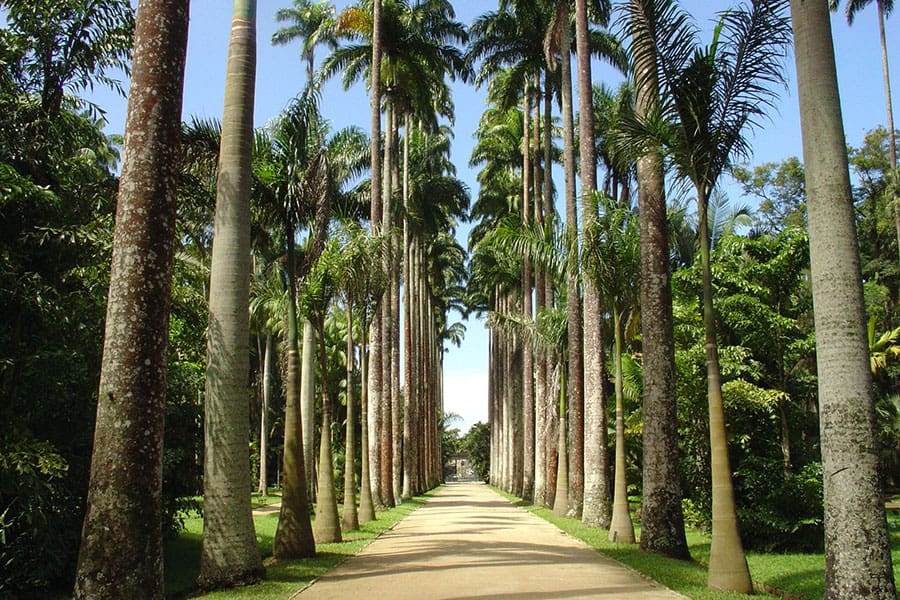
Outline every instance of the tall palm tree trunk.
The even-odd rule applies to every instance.
[[[401,273],[401,242],[396,224],[396,217],[392,215],[390,240],[391,254],[390,285],[389,289],[390,299],[390,331],[391,343],[389,379],[390,383],[391,438],[392,453],[391,476],[391,496],[396,502],[400,500],[402,493],[402,443],[403,439],[402,422],[402,408],[400,396],[400,365],[401,355],[400,342],[401,326],[400,303]],[[396,107],[391,113],[391,135],[394,140],[390,174],[391,186],[391,196],[394,197],[401,190],[401,180],[399,158],[399,111]]]
[[[383,269],[388,275],[388,285],[382,297],[381,310],[381,389],[380,393],[381,433],[379,443],[380,456],[379,493],[380,499],[385,507],[393,507],[395,503],[393,492],[393,422],[392,373],[393,319],[392,302],[393,234],[389,232],[393,226],[392,186],[392,164],[395,135],[392,116],[394,111],[393,102],[388,95],[385,118],[387,129],[384,139],[384,160],[381,229],[388,235],[387,250],[383,257]]]
[[[310,500],[307,493],[306,466],[303,450],[304,435],[301,424],[299,384],[298,377],[300,371],[297,338],[296,294],[295,287],[291,283],[289,293],[287,347],[285,419],[283,450],[282,500],[273,545],[273,555],[278,560],[312,557],[316,554],[315,543],[310,518]],[[294,257],[293,242],[288,238],[288,271],[293,268]]]
[[[890,164],[892,171],[896,172],[897,164],[896,135],[893,116],[891,87],[885,28],[885,18],[883,0],[876,0],[880,42],[882,58],[882,66],[885,94]],[[900,199],[895,191],[893,195],[895,225],[898,247],[900,253]]]
[[[566,221],[569,261],[566,275],[567,281],[567,306],[569,345],[569,359],[567,415],[569,434],[568,472],[569,476],[569,500],[570,516],[581,518],[584,489],[584,354],[582,330],[582,315],[577,238],[578,224],[575,183],[576,162],[574,148],[574,127],[571,70],[571,47],[568,26],[560,27],[562,34],[560,67],[562,75],[561,92],[562,102]],[[567,3],[562,3],[563,23],[568,23]]]
[[[830,24],[826,3],[790,0],[808,199],[810,255],[819,381],[821,444],[824,480],[825,566],[825,598],[894,599],[896,594],[882,491],[878,474],[879,457],[874,424],[874,412],[859,258]]]
[[[318,492],[316,506],[316,517],[313,524],[313,531],[316,543],[334,543],[342,541],[340,522],[337,509],[337,501],[335,491],[334,468],[332,445],[332,402],[329,396],[327,383],[324,379],[324,375],[327,371],[327,349],[324,328],[324,314],[320,314],[317,321],[320,361],[320,371],[323,377],[320,388],[321,392],[322,412],[317,483]]]
[[[298,425],[302,431],[302,447],[307,495],[310,502],[314,502],[316,497],[315,429],[315,365],[316,361],[315,338],[315,332],[312,324],[308,319],[304,319],[302,331],[302,342],[300,358],[299,400],[300,420]],[[297,281],[295,277],[290,280]]]
[[[659,152],[652,152],[637,160],[637,168],[640,239],[643,370],[643,483],[640,548],[644,550],[682,559],[689,559],[682,512],[675,388],[674,342],[668,243],[668,231],[662,158]],[[645,48],[633,54],[649,58],[635,65],[640,84],[635,86],[635,110],[638,115],[644,115],[653,110],[658,96],[654,55]],[[642,0],[630,0],[631,21],[647,17]],[[635,43],[640,44],[639,36],[635,36]]]
[[[370,74],[370,108],[371,112],[370,129],[371,133],[370,208],[371,212],[370,220],[373,233],[378,233],[382,227],[382,208],[381,99],[382,91],[381,80],[382,46],[381,23],[382,0],[372,0],[372,54]],[[369,428],[368,432],[371,492],[373,503],[377,506],[381,505],[380,490],[380,469],[381,405],[382,385],[381,310],[377,305],[370,329],[370,353],[368,385],[368,413]]]
[[[548,458],[547,417],[547,362],[543,351],[536,349],[534,353],[535,415],[534,489],[533,498],[534,505],[547,506],[547,462]],[[545,183],[541,166],[541,121],[539,76],[536,74],[536,84],[534,90],[534,117],[533,121],[532,150],[534,181],[534,197],[533,201],[535,222],[543,224],[544,216],[542,196]],[[536,315],[546,306],[546,276],[543,270],[538,266],[535,270],[534,287],[534,314]]]
[[[624,417],[622,369],[622,332],[621,313],[617,310],[613,313],[615,380],[616,408],[615,473],[614,498],[611,521],[609,528],[608,539],[614,542],[633,544],[635,540],[634,529],[629,510],[627,494],[626,461],[624,429]]]
[[[403,452],[401,500],[411,500],[415,486],[415,467],[413,458],[415,454],[415,404],[418,395],[415,390],[416,380],[413,341],[413,310],[412,301],[413,297],[412,266],[412,243],[409,218],[410,205],[409,198],[409,154],[410,120],[408,114],[405,118],[403,154],[403,201],[404,205],[403,228],[403,291],[404,377]]]
[[[522,498],[533,499],[535,470],[535,412],[534,389],[534,362],[532,345],[526,342],[522,346],[522,379],[523,453]],[[532,97],[530,79],[527,79],[523,96],[523,188],[522,221],[526,227],[532,218],[533,187],[533,162],[531,152],[531,108],[530,104]],[[532,301],[533,275],[531,263],[526,257],[523,261],[522,288],[522,313],[527,320],[534,320],[534,315]]]
[[[746,593],[752,592],[752,583],[739,533],[728,449],[715,324],[710,266],[710,248],[707,211],[708,201],[707,190],[698,189],[698,213],[703,295],[703,318],[705,339],[708,391],[712,491],[712,536],[708,574],[709,588]]]
[[[364,339],[360,351],[361,390],[360,409],[360,448],[361,458],[359,512],[358,516],[360,523],[376,520],[372,495],[372,488],[369,469],[368,424],[367,412],[368,408],[368,351]],[[367,327],[364,319],[362,325],[363,336],[367,334]]]
[[[256,580],[264,571],[257,546],[247,484],[250,472],[247,438],[249,423],[249,404],[247,398],[247,375],[249,371],[249,285],[251,152],[253,137],[253,115],[256,60],[256,0],[235,0],[229,48],[222,127],[210,281],[207,386],[205,410],[204,492],[204,526],[199,581],[201,587],[222,587]]]
[[[166,360],[175,220],[185,54],[188,24],[188,2],[181,0],[141,0],[137,11],[133,70],[127,116],[122,175],[118,199],[95,432],[87,504],[79,552],[74,595],[78,598],[157,598],[163,596],[163,559],[161,523],[162,464],[166,384]]]
[[[611,520],[609,467],[607,450],[608,442],[606,408],[606,381],[600,299],[599,292],[594,282],[586,277],[583,281],[583,295],[584,417],[584,502],[581,521],[588,526],[608,528]],[[575,0],[575,8],[579,121],[579,155],[582,202],[582,226],[585,230],[596,217],[593,205],[588,199],[597,188],[595,137],[594,127],[591,68],[586,0]]]
[[[556,484],[553,508],[553,514],[559,517],[565,517],[569,510],[569,495],[568,448],[565,423],[567,418],[566,411],[567,391],[565,366],[560,364],[559,375],[559,415],[557,433],[557,465]]]
[[[347,364],[346,375],[346,403],[347,409],[345,443],[344,480],[343,486],[344,496],[341,524],[342,531],[351,531],[359,528],[359,520],[356,502],[356,486],[355,473],[356,451],[356,434],[357,408],[353,393],[354,385],[354,374],[355,352],[353,337],[353,318],[352,303],[348,301],[346,308],[347,321],[346,360]]]
[[[262,400],[260,414],[259,474],[258,492],[263,496],[267,495],[268,483],[267,456],[268,452],[268,413],[274,378],[274,360],[275,348],[274,337],[270,331],[266,336],[266,342],[264,346],[263,369],[263,381]]]

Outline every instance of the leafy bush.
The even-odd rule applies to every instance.
[[[802,468],[798,473],[785,475],[780,463],[774,461],[746,459],[741,466],[741,471],[735,474],[735,486],[739,501],[738,515],[743,543],[747,549],[765,552],[795,551],[810,552],[821,551],[824,539],[823,522],[822,471],[820,463],[812,463]]]
[[[79,505],[70,495],[62,481],[69,467],[51,444],[34,438],[26,432],[14,431],[6,435],[0,442],[0,567],[0,596],[49,586],[53,578],[70,569],[77,530],[73,530],[72,521],[78,521],[80,512],[70,507]]]

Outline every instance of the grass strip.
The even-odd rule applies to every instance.
[[[278,561],[271,556],[278,515],[278,511],[254,517],[257,539],[266,569],[266,579],[254,585],[202,594],[196,592],[195,583],[199,568],[202,531],[202,518],[186,518],[184,531],[176,538],[167,541],[165,547],[165,586],[167,598],[189,598],[199,597],[213,599],[267,600],[286,599],[351,556],[357,553],[366,545],[426,502],[435,489],[389,510],[378,512],[376,520],[361,525],[359,530],[344,533],[344,542],[331,544],[316,544],[317,555],[309,559]]]
[[[608,530],[584,526],[578,519],[556,517],[550,509],[533,505],[519,498],[492,487],[495,491],[515,504],[553,524],[602,553],[653,579],[675,591],[696,600],[724,600],[760,598],[756,596],[711,590],[706,587],[710,542],[709,534],[689,529],[685,534],[693,561],[683,561],[641,551],[637,545],[619,544],[607,540]],[[758,592],[768,592],[788,600],[814,600],[824,597],[824,554],[784,554],[747,552],[747,560],[751,574]],[[888,519],[890,529],[893,565],[895,583],[900,591],[900,515],[891,510]],[[635,534],[639,538],[640,526],[635,522]]]

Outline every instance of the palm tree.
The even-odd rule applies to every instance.
[[[876,5],[882,58],[883,80],[884,84],[889,148],[890,165],[892,170],[896,172],[897,164],[896,134],[894,126],[891,91],[885,28],[885,19],[891,15],[893,8],[893,0],[875,0]],[[852,25],[857,13],[870,4],[873,0],[847,0],[845,11],[848,24]],[[895,224],[898,246],[900,246],[900,208],[895,195],[894,202],[894,208]],[[829,0],[829,7],[833,10],[837,9],[840,0]]]
[[[336,239],[330,237],[326,248],[312,270],[303,283],[303,305],[315,326],[318,338],[321,381],[320,386],[322,408],[317,485],[316,517],[313,532],[317,543],[330,543],[342,541],[341,526],[337,510],[337,502],[335,490],[332,430],[333,413],[332,400],[326,380],[328,355],[325,334],[325,319],[334,298],[335,288],[334,276],[339,259],[339,250]]]
[[[649,147],[636,161],[640,226],[641,268],[642,345],[644,357],[643,414],[643,476],[641,549],[689,560],[683,520],[678,452],[678,425],[676,416],[674,346],[667,221],[662,151],[658,144]],[[644,27],[656,27],[662,21],[654,1],[630,0],[628,17],[632,35],[633,74],[641,74],[634,81],[636,118],[643,119],[656,112],[659,101],[659,85],[656,77],[657,61],[653,47],[639,31]]]
[[[307,87],[303,94],[290,105],[277,124],[267,148],[269,165],[264,171],[264,181],[271,189],[271,210],[278,214],[274,219],[280,222],[285,250],[285,274],[288,297],[286,316],[286,359],[284,465],[282,501],[273,549],[276,558],[296,558],[314,556],[315,549],[309,516],[308,471],[312,470],[312,464],[307,465],[305,451],[306,424],[301,422],[302,397],[300,388],[299,337],[297,306],[297,284],[309,273],[324,247],[332,197],[328,190],[324,190],[320,180],[328,177],[324,170],[323,125],[317,109],[318,100],[314,88]],[[299,265],[295,243],[298,229],[302,224],[309,227],[308,247]],[[304,363],[313,359],[313,352],[304,352]],[[311,368],[302,372],[311,383]],[[311,407],[304,416],[311,421],[313,417]]]
[[[584,404],[584,496],[582,520],[586,525],[608,527],[611,517],[609,507],[609,474],[607,448],[605,367],[603,359],[603,338],[599,292],[590,278],[584,278],[583,340],[585,397]],[[593,89],[591,77],[591,59],[587,0],[575,0],[575,28],[576,36],[578,101],[583,110],[579,110],[579,159],[582,201],[582,224],[586,231],[595,218],[588,196],[597,190],[597,181],[594,112],[586,107],[593,107]],[[608,24],[610,8],[608,0],[594,5],[594,18],[604,26]]]
[[[636,312],[639,293],[639,234],[637,217],[628,206],[623,206],[605,194],[597,194],[588,200],[591,211],[596,215],[596,207],[600,205],[600,215],[585,226],[584,235],[584,265],[587,279],[593,280],[604,306],[611,314],[614,340],[613,361],[615,368],[616,426],[615,473],[614,500],[608,539],[622,543],[635,543],[633,524],[629,514],[627,494],[625,440],[624,436],[625,424],[622,363],[623,345],[623,330],[628,314]]]
[[[711,588],[750,592],[752,586],[740,540],[732,485],[722,398],[710,264],[709,201],[719,177],[735,157],[749,154],[749,148],[744,129],[755,126],[775,99],[774,86],[783,82],[780,61],[784,55],[789,26],[782,6],[771,2],[756,2],[750,7],[723,12],[709,47],[700,47],[687,16],[673,3],[663,0],[658,3],[664,17],[656,28],[638,27],[637,36],[645,35],[656,50],[658,63],[657,76],[662,89],[659,115],[672,129],[655,140],[667,148],[680,176],[690,180],[697,191],[701,268],[703,276],[703,316],[705,329],[713,490],[713,538],[711,548],[708,583]],[[653,135],[650,125],[645,134]]]
[[[249,494],[246,489],[250,468],[247,450],[247,432],[249,428],[249,406],[246,381],[249,370],[249,287],[251,153],[253,138],[253,114],[256,59],[256,0],[235,0],[228,60],[217,187],[217,195],[210,281],[207,383],[205,410],[204,495],[204,527],[199,582],[202,587],[221,587],[255,580],[264,572],[256,542]]]
[[[429,123],[428,113],[435,107],[452,108],[444,76],[467,78],[469,71],[456,44],[467,40],[464,26],[454,20],[452,5],[444,0],[433,0],[409,6],[404,2],[386,2],[378,20],[385,33],[378,46],[385,69],[376,71],[385,90],[385,107],[387,131],[384,141],[383,177],[376,179],[373,172],[373,190],[381,184],[378,206],[381,212],[376,216],[373,203],[373,219],[378,219],[382,228],[394,232],[393,248],[399,248],[399,227],[394,228],[394,217],[399,212],[394,205],[395,182],[399,182],[399,166],[395,157],[402,114],[424,115]],[[392,273],[392,283],[382,303],[382,313],[373,324],[370,392],[373,402],[372,420],[377,431],[372,440],[373,476],[381,501],[387,505],[393,505],[396,497],[402,495],[402,473],[400,457],[399,324],[400,255],[398,249],[384,255],[386,270]],[[339,16],[339,32],[355,42],[337,49],[325,62],[322,76],[329,77],[341,69],[344,73],[344,85],[350,85],[368,69],[371,77],[374,52],[374,23],[361,7],[351,7]]]
[[[165,373],[178,170],[182,98],[188,19],[188,1],[141,0],[136,23],[135,50],[125,136],[125,147],[117,211],[96,424],[87,503],[74,592],[75,598],[157,598],[163,595],[162,537],[160,532],[163,430],[166,387]],[[150,42],[164,40],[160,49]]]
[[[290,24],[276,31],[272,36],[271,41],[273,45],[286,45],[294,41],[299,40],[302,46],[300,58],[306,62],[307,82],[312,82],[315,69],[315,48],[321,44],[334,49],[338,46],[335,35],[335,7],[327,0],[294,0],[292,7],[279,9],[275,14],[275,22]]]
[[[793,28],[808,204],[809,239],[818,369],[825,514],[825,598],[896,598],[882,492],[878,474],[879,455],[876,440],[874,408],[856,232],[829,17],[826,3],[790,1]]]

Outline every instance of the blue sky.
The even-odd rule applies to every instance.
[[[866,131],[886,122],[875,6],[874,2],[858,16],[850,29],[841,12],[832,19],[847,142],[859,146]],[[183,117],[219,118],[222,110],[225,66],[231,14],[230,5],[226,0],[192,0]],[[269,41],[276,28],[274,11],[289,5],[289,0],[258,0],[258,60],[255,117],[257,127],[277,116],[305,84],[305,68],[299,59],[299,46],[273,47]],[[487,338],[482,322],[470,320],[463,348],[452,347],[445,359],[445,411],[458,413],[464,420],[458,426],[464,433],[475,421],[487,421]],[[794,67],[792,54],[785,63],[790,85],[783,92],[770,122],[752,136],[754,153],[750,164],[781,160],[791,156],[802,156],[796,90],[793,84]],[[484,92],[459,83],[453,87],[456,110],[455,136],[452,158],[458,169],[458,176],[470,186],[473,198],[477,195],[476,172],[467,166],[473,143],[472,133],[484,108]],[[328,84],[323,93],[323,112],[337,128],[353,124],[369,129],[369,103],[361,84],[345,92],[337,80]],[[109,133],[121,133],[124,128],[125,100],[98,88],[92,98],[107,111]],[[682,3],[700,25],[709,31],[716,11],[733,3],[687,0]],[[886,24],[894,87],[900,86],[897,48],[900,43],[900,18],[895,17]],[[480,14],[495,8],[496,4],[471,0],[455,1],[458,21],[468,24]],[[621,78],[602,65],[594,73],[594,81],[616,85]],[[735,186],[725,186],[733,201],[741,201]],[[459,229],[464,245],[468,227]],[[349,2],[337,0],[339,10]],[[319,60],[327,52],[320,49]]]

